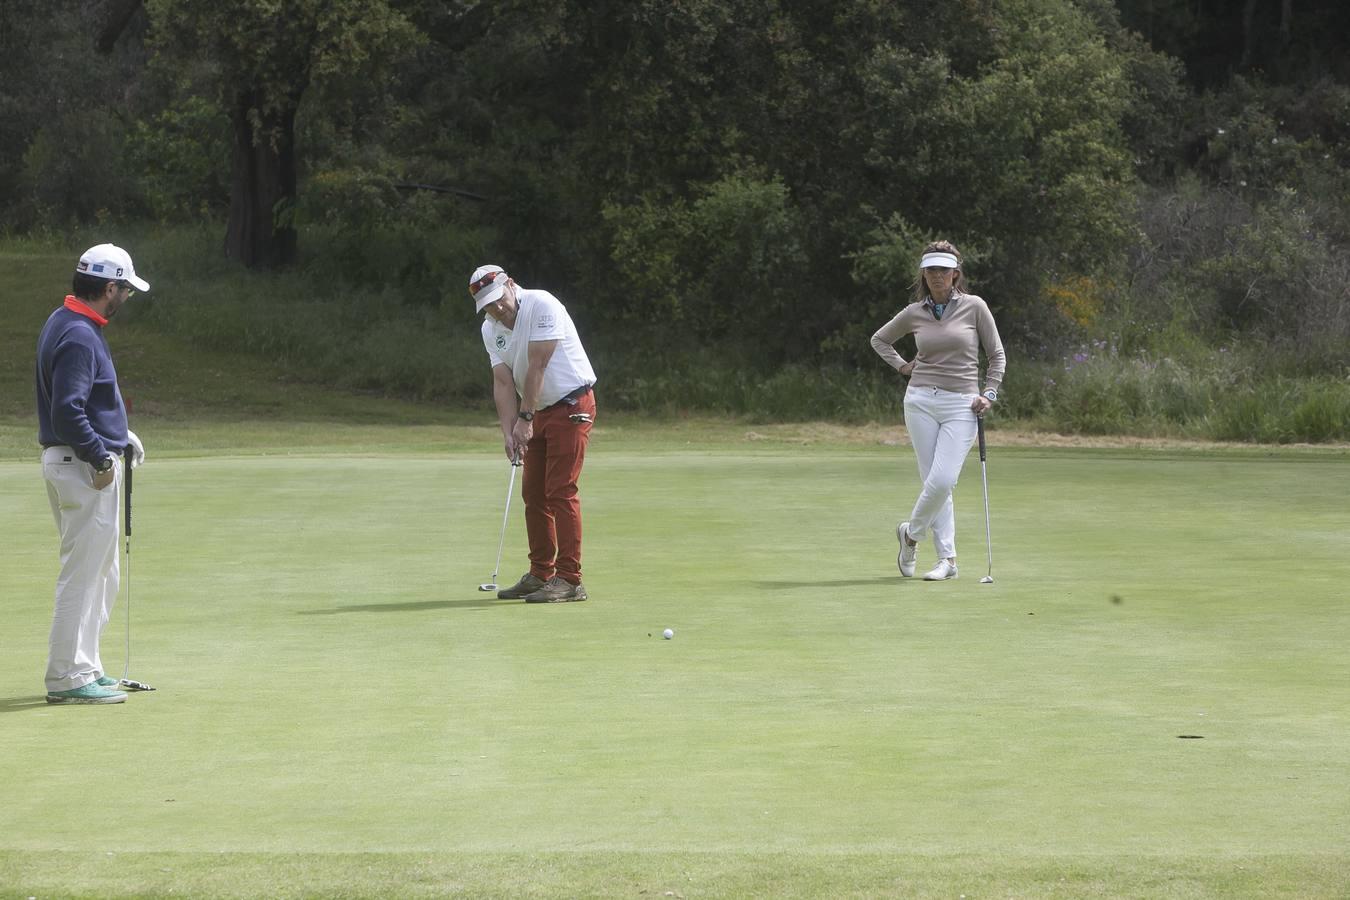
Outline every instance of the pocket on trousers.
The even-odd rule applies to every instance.
[[[43,476],[54,502],[63,510],[77,509],[88,500],[87,492],[93,491],[89,468],[77,458],[71,457],[64,459],[57,457],[53,459],[43,458]]]
[[[50,480],[54,478],[66,479],[78,474],[75,467],[85,465],[76,457],[71,455],[57,457],[43,460],[43,466],[44,476]]]

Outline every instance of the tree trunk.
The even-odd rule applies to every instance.
[[[96,43],[97,52],[105,55],[111,53],[118,39],[128,26],[132,18],[143,6],[143,0],[110,0],[105,10],[105,20],[100,30]]]
[[[276,268],[294,263],[297,255],[297,234],[290,220],[290,209],[296,197],[296,171],[294,149],[294,130],[296,104],[289,104],[285,110],[264,114],[259,112],[261,96],[257,90],[244,90],[236,95],[231,114],[234,137],[231,199],[224,254],[250,268]]]
[[[1238,68],[1244,71],[1252,65],[1254,58],[1257,36],[1255,32],[1255,16],[1257,0],[1245,0],[1242,15],[1242,25],[1243,49]]]

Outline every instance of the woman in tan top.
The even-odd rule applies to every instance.
[[[915,451],[923,487],[908,519],[896,527],[901,547],[897,562],[902,576],[914,576],[918,541],[931,534],[938,562],[923,578],[932,581],[957,577],[955,530],[952,493],[977,432],[977,419],[993,406],[1005,371],[1005,354],[992,314],[982,298],[966,292],[958,249],[948,241],[936,241],[925,248],[914,290],[914,301],[874,334],[870,344],[887,363],[909,379],[904,401],[904,419]],[[914,334],[918,353],[913,360],[905,361],[892,345],[908,334]],[[983,347],[988,363],[981,393],[978,354]]]

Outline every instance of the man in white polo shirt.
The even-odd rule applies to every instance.
[[[473,272],[469,286],[477,311],[486,313],[481,331],[493,372],[493,393],[508,459],[523,464],[522,494],[526,513],[530,569],[515,585],[497,592],[500,599],[524,599],[528,604],[587,600],[581,577],[581,516],[577,485],[596,410],[593,388],[596,377],[572,321],[562,303],[548,291],[522,289],[497,265],[484,265]]]

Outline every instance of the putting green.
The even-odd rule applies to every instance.
[[[0,584],[7,604],[0,662],[0,895],[634,895],[1232,896],[1343,896],[1350,888],[1350,606],[1347,601],[1350,470],[1344,455],[998,450],[990,458],[995,584],[986,586],[979,460],[972,454],[957,496],[961,578],[937,585],[897,577],[893,529],[917,490],[912,458],[904,448],[782,448],[662,452],[605,442],[600,431],[583,477],[588,603],[535,607],[478,593],[495,556],[508,468],[491,453],[156,458],[136,473],[131,674],[161,688],[115,707],[48,708],[41,695],[57,544],[36,463],[0,462],[0,526],[7,538]],[[500,581],[524,571],[524,527],[516,498]],[[104,662],[121,674],[124,628],[121,604],[104,638]]]

